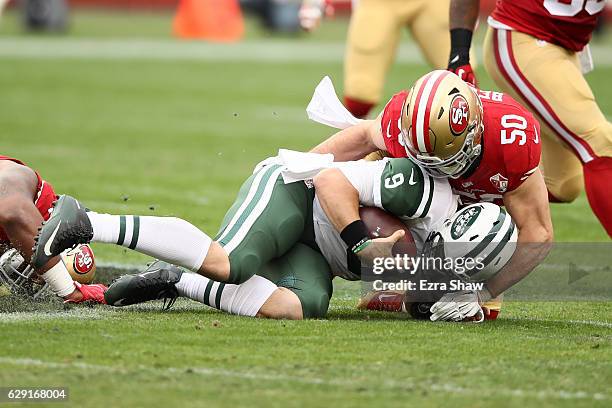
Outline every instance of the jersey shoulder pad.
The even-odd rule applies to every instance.
[[[381,175],[380,186],[382,207],[387,211],[399,217],[419,218],[423,217],[428,213],[433,197],[433,177],[420,168],[417,164],[406,158],[389,159]]]
[[[408,96],[408,91],[401,91],[393,96],[385,106],[380,121],[380,130],[383,137],[386,148],[392,157],[405,157],[407,156],[405,148],[402,144],[401,139],[401,119],[402,109],[405,101]]]

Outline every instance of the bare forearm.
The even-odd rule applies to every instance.
[[[449,22],[449,28],[452,30],[458,28],[464,28],[473,31],[476,25],[478,18],[480,0],[452,0],[450,5]]]
[[[546,258],[552,246],[552,236],[545,228],[525,228],[519,235],[516,249],[513,256],[505,267],[496,275],[487,282],[487,287],[492,296],[494,297],[499,295],[523,279],[539,264]]]
[[[359,196],[357,190],[353,187],[339,169],[327,169],[318,174],[314,179],[314,184],[319,202],[330,221],[338,231],[342,231],[346,226],[359,219]]]
[[[372,140],[368,132],[371,124],[368,120],[364,123],[347,128],[338,132],[311,150],[311,152],[323,154],[330,153],[334,154],[335,161],[345,161],[358,160],[362,158],[366,155],[378,149]]]

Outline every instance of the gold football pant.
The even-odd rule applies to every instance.
[[[360,0],[351,18],[348,34],[344,71],[344,93],[346,97],[376,105],[381,100],[385,76],[395,56],[403,27],[407,27],[430,65],[436,68],[446,68],[450,51],[450,41],[448,21],[450,0]],[[413,79],[407,78],[406,88],[410,85]]]
[[[542,139],[542,159],[541,166],[547,187],[552,196],[561,202],[572,202],[584,188],[583,169],[582,165],[593,161],[599,157],[612,157],[612,126],[601,111],[588,84],[582,74],[577,54],[556,45],[540,41],[529,35],[519,32],[489,28],[486,36],[484,48],[484,61],[487,72],[499,87],[529,107],[538,117],[541,123]],[[612,190],[612,179],[608,183],[608,191]]]

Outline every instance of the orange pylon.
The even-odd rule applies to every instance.
[[[237,0],[181,0],[176,13],[173,24],[173,30],[175,35],[180,38],[189,39],[200,39],[219,42],[232,42],[239,41],[242,37],[244,33],[244,23],[240,7]]]

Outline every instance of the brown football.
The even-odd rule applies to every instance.
[[[416,249],[412,235],[410,231],[407,227],[399,218],[376,207],[361,207],[359,211],[360,217],[368,229],[369,234],[372,239],[387,237],[391,235],[398,230],[404,230],[405,234],[403,238],[394,245],[393,253],[405,254],[412,256],[416,256]]]

